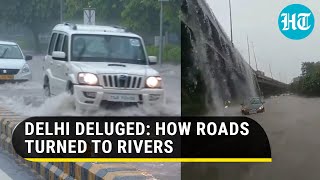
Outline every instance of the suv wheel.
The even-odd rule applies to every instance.
[[[44,93],[45,97],[51,97],[51,94],[49,81],[46,77],[44,84],[43,89],[44,87]]]
[[[67,87],[67,93],[71,95],[75,94],[74,93],[74,91],[72,83],[69,83]]]
[[[72,109],[73,107],[73,111],[74,109],[77,113],[78,108],[79,109],[76,104],[73,94],[74,94],[74,89],[73,84],[69,82],[66,88],[66,91],[69,95],[73,97],[73,102],[74,100],[73,105]]]

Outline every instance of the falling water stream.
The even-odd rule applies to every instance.
[[[214,111],[216,115],[223,115],[224,103],[225,101],[230,100],[234,102],[239,102],[248,97],[256,96],[256,85],[252,71],[252,70],[238,51],[233,46],[226,34],[221,27],[219,23],[205,0],[183,0],[182,9],[182,44],[183,52],[187,53],[184,57],[190,62],[185,65],[189,67],[183,67],[185,71],[189,71],[185,74],[187,77],[181,81],[183,85],[185,81],[191,82],[194,86],[199,86],[199,82],[203,82],[203,86],[205,89],[205,93],[201,96],[205,96],[203,102],[208,112]],[[191,85],[185,93],[187,97],[189,92],[193,91]],[[196,78],[194,72],[195,71],[199,71],[201,75]]]
[[[224,102],[230,99],[234,105],[239,103],[246,98],[257,95],[257,85],[253,71],[230,41],[228,37],[221,27],[206,1],[207,0],[182,0],[182,57],[183,61],[182,68],[182,115],[217,115],[221,116],[225,115],[225,109]],[[200,179],[241,179],[245,172],[249,172],[249,167],[245,164],[241,166],[237,165],[233,166],[215,163],[211,164],[203,163],[182,163],[181,175],[183,180]]]

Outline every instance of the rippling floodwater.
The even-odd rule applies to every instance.
[[[80,116],[85,115],[77,113],[73,108],[72,103],[72,97],[66,94],[62,94],[48,99],[44,98],[42,87],[42,78],[41,59],[44,58],[40,56],[33,59],[35,60],[29,61],[29,63],[33,73],[33,80],[29,82],[18,84],[4,84],[0,85],[0,99],[1,103],[12,111],[25,116]],[[158,66],[153,67],[161,73],[165,84],[166,96],[166,105],[161,108],[155,108],[151,107],[147,109],[136,108],[136,107],[113,111],[107,110],[100,110],[93,114],[84,114],[88,116],[146,116],[150,115],[157,116],[181,116],[181,70],[180,65],[168,65],[165,64],[162,67]],[[155,178],[164,179],[180,179],[180,163],[171,163],[167,164],[163,163],[131,163],[139,168],[138,169],[146,171],[154,175]]]

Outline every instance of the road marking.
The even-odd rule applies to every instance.
[[[272,162],[272,158],[26,158],[26,160],[33,162],[122,162],[120,163],[129,162],[153,162],[151,163],[160,162],[226,162],[230,163],[241,162],[246,162],[250,163],[255,162]]]

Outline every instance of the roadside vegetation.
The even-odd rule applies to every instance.
[[[318,62],[303,62],[302,65],[301,70],[302,74],[298,77],[294,79],[290,86],[291,91],[297,94],[305,96],[320,96],[320,61]]]
[[[83,9],[91,7],[96,9],[96,25],[119,25],[125,27],[130,31],[141,35],[145,40],[148,47],[148,54],[158,56],[157,49],[154,45],[155,36],[159,36],[160,26],[159,18],[160,8],[160,4],[158,0],[107,0],[63,0],[63,16],[65,22],[78,23],[83,24]],[[22,47],[31,45],[36,52],[46,51],[47,45],[40,41],[40,36],[44,34],[48,35],[54,26],[60,22],[60,1],[54,0],[9,0],[0,0],[0,15],[2,27],[18,25],[24,28],[28,31],[28,35],[24,35],[31,38],[18,38],[14,40],[23,44]],[[180,61],[179,55],[181,51],[180,46],[181,27],[180,22],[180,7],[181,0],[172,0],[163,3],[163,33],[170,35],[169,42],[165,46],[164,57],[164,61]],[[8,30],[8,33],[15,34],[9,30]]]
[[[168,44],[166,45],[164,45],[163,58],[164,62],[169,63],[175,64],[179,64],[181,61],[181,49],[180,45]],[[146,46],[149,57],[150,56],[159,56],[159,47],[152,45]]]

